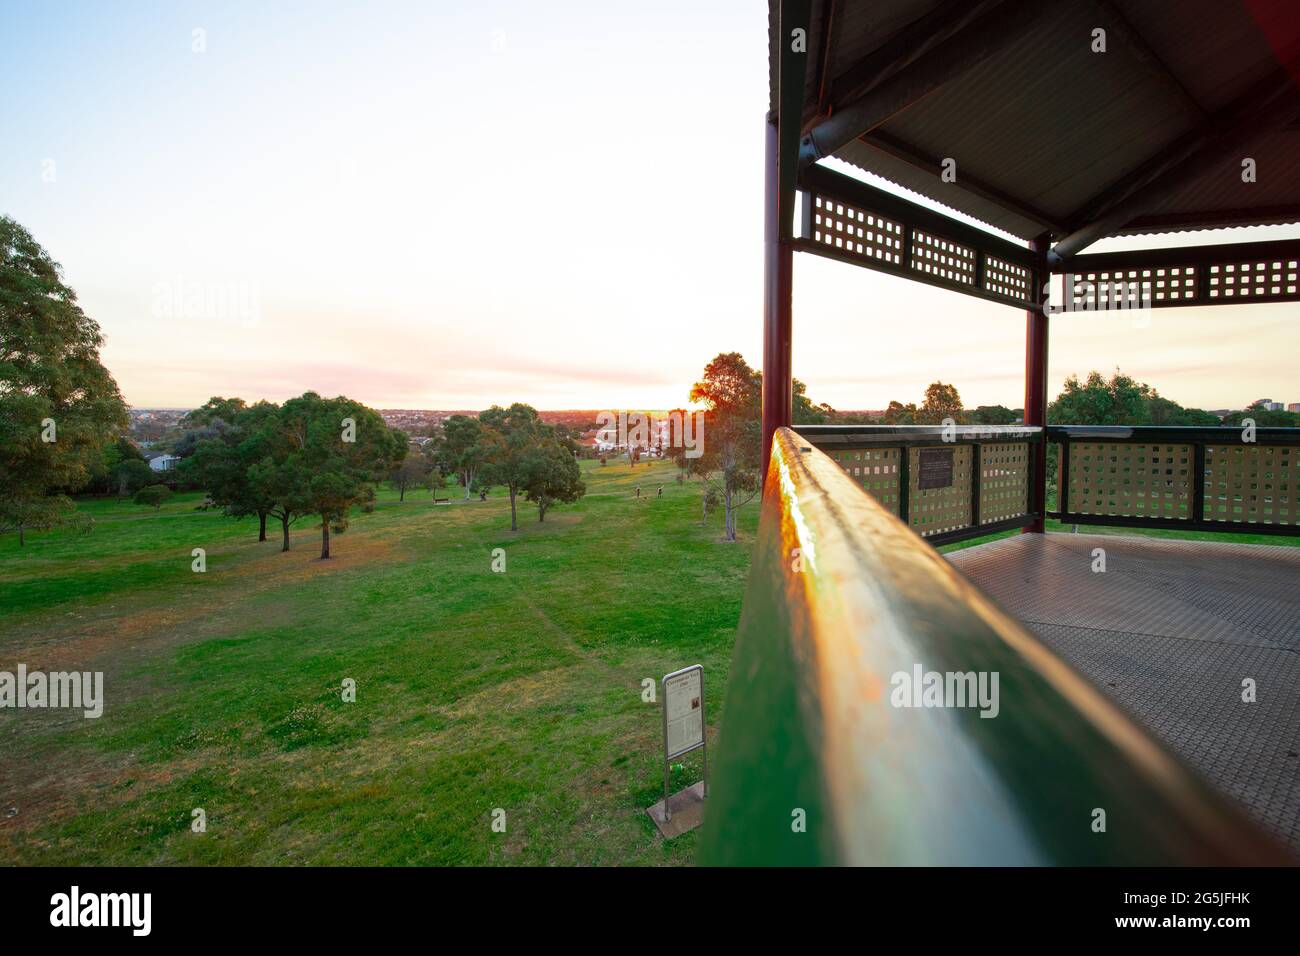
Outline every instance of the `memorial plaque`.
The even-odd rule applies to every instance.
[[[667,678],[664,682],[666,721],[666,757],[670,759],[695,749],[703,744],[702,669],[693,668]]]
[[[918,450],[919,465],[918,476],[918,489],[933,489],[951,487],[953,479],[954,448],[923,448]]]

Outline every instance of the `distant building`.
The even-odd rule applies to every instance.
[[[1300,413],[1300,402],[1295,402],[1297,403],[1292,403],[1287,406],[1287,411],[1295,413]]]
[[[177,464],[181,459],[176,456],[165,454],[158,454],[148,459],[149,468],[156,472],[163,472],[173,470]]]

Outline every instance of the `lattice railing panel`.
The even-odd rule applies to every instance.
[[[936,278],[974,287],[977,278],[976,249],[929,233],[919,229],[912,229],[911,268]]]
[[[1233,262],[1209,266],[1208,279],[1208,297],[1212,299],[1230,299],[1238,301],[1259,301],[1297,295],[1297,259],[1267,259],[1242,262]]]
[[[984,287],[988,292],[1018,301],[1028,300],[1032,298],[1032,277],[1029,269],[1006,261],[998,257],[986,254],[985,261]]]
[[[1197,266],[1185,265],[1123,270],[1108,272],[1088,272],[1067,274],[1073,311],[1119,310],[1148,307],[1192,304],[1198,298]]]
[[[1029,511],[1029,444],[1025,442],[980,444],[980,523],[985,524],[1026,515]]]
[[[909,497],[908,510],[909,522],[916,532],[924,536],[965,528],[972,524],[972,503],[971,486],[973,449],[971,445],[944,444],[938,447],[953,451],[951,483],[946,487],[921,489],[920,453],[926,446],[909,447]]]
[[[1300,507],[1297,503],[1297,484],[1300,480],[1300,448],[1292,446],[1246,445],[1207,445],[1205,449],[1205,475],[1203,513],[1205,520],[1294,526],[1300,524]]]
[[[901,449],[897,447],[835,450],[829,454],[859,484],[895,516],[899,516],[900,498],[900,473]]]
[[[813,221],[813,240],[851,257],[898,266],[902,263],[903,225],[879,215],[827,197],[816,196],[814,200]]]
[[[1068,513],[1109,515],[1164,519],[1191,519],[1195,464],[1193,447],[1188,444],[1069,441]]]

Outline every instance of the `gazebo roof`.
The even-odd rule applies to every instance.
[[[801,122],[800,165],[831,155],[1025,240],[1050,232],[1066,258],[1104,236],[1300,222],[1300,4],[1292,0],[1044,0],[811,0]],[[779,0],[769,0],[772,112],[779,113],[777,67]],[[1256,160],[1256,182],[1243,182],[1242,161]],[[941,180],[941,163],[955,160],[955,183]],[[1094,52],[1094,30],[1105,29],[1105,52]]]

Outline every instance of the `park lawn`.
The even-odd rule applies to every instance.
[[[106,706],[99,720],[55,710],[0,710],[0,864],[670,864],[691,862],[694,834],[664,844],[643,812],[662,792],[660,711],[642,700],[642,682],[693,662],[705,664],[709,726],[718,727],[758,511],[757,501],[741,510],[741,542],[722,542],[720,513],[702,526],[698,483],[676,484],[673,466],[583,463],[589,495],[575,505],[557,507],[539,524],[534,507],[520,501],[520,532],[509,532],[509,502],[500,491],[488,500],[434,504],[426,490],[405,499],[383,489],[372,513],[355,515],[347,533],[332,537],[333,560],[319,561],[319,523],[305,518],[293,527],[292,552],[281,554],[278,522],[258,544],[255,519],[234,520],[197,508],[201,495],[177,495],[159,510],[107,499],[82,502],[94,530],[32,533],[21,550],[14,534],[0,536],[0,669],[104,671]],[[674,773],[677,788],[698,778],[697,756]],[[207,572],[193,573],[191,550],[206,550]],[[506,573],[490,570],[495,547],[505,549]],[[190,830],[195,807],[206,812],[206,833]],[[356,680],[356,703],[342,701],[343,679]],[[506,833],[491,829],[496,808],[505,810]]]

